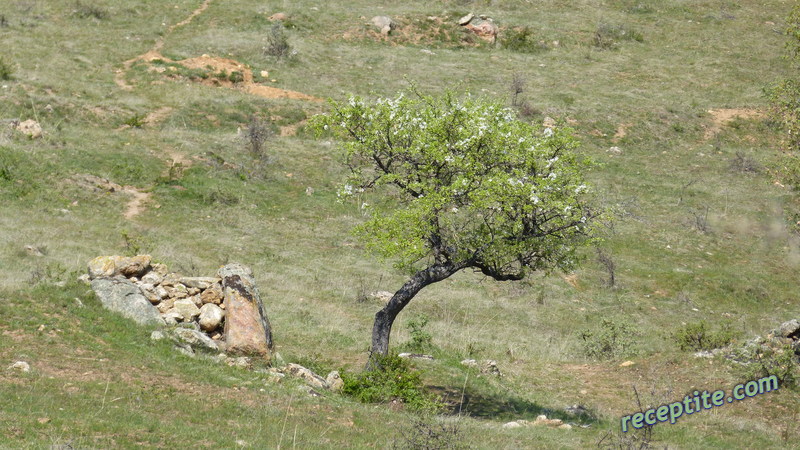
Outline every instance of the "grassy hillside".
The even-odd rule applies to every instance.
[[[415,363],[431,391],[467,399],[464,414],[433,419],[458,424],[457,441],[478,448],[579,448],[595,446],[626,415],[639,410],[633,388],[651,405],[677,401],[690,391],[727,389],[748,379],[740,368],[721,359],[694,358],[670,337],[684,325],[704,320],[714,328],[727,324],[741,342],[800,316],[795,276],[800,260],[797,195],[779,182],[779,131],[767,120],[764,87],[791,72],[782,55],[784,22],[792,1],[591,1],[291,2],[239,0],[79,0],[11,0],[0,2],[0,57],[11,73],[0,81],[0,119],[38,120],[45,134],[32,140],[0,122],[0,394],[0,447],[21,448],[68,444],[75,448],[152,447],[389,447],[409,442],[416,415],[401,406],[365,405],[335,393],[311,398],[296,381],[272,382],[266,375],[189,358],[149,339],[149,331],[102,310],[87,287],[74,281],[96,255],[146,253],[185,275],[209,275],[226,262],[239,261],[254,269],[283,359],[324,372],[335,369],[357,370],[364,364],[377,300],[362,301],[365,293],[399,288],[406,276],[367,253],[348,231],[364,217],[357,204],[337,203],[336,191],[343,174],[336,142],[315,138],[304,129],[306,118],[326,110],[325,98],[391,96],[414,80],[425,93],[455,87],[511,103],[513,78],[524,80],[525,120],[541,123],[547,116],[571,125],[582,142],[580,153],[598,163],[589,175],[599,204],[615,212],[603,231],[602,252],[614,262],[616,287],[607,286],[608,272],[592,248],[575,274],[537,275],[522,283],[498,283],[467,272],[425,289],[399,317],[392,343],[408,342],[408,319],[427,315],[436,361]],[[800,394],[782,390],[654,427],[654,446],[674,448],[797,448]],[[626,353],[610,360],[588,357],[580,333],[601,328],[603,319],[628,323],[634,333]],[[569,430],[536,427],[501,429],[503,422],[545,415],[566,418],[564,407],[581,403],[597,417]],[[501,28],[498,46],[467,36],[453,23],[468,12],[490,15]],[[287,14],[285,32],[294,53],[281,59],[264,53],[277,11]],[[255,158],[245,138],[253,119],[270,120],[274,136],[265,142],[266,157]],[[503,378],[487,377],[458,363],[465,358],[497,360]],[[367,24],[375,15],[391,15],[400,27],[386,39]],[[87,173],[126,187],[113,193],[77,181]],[[521,49],[511,50],[503,39],[526,25],[533,32]],[[30,362],[30,373],[4,369],[18,359]],[[226,67],[225,76],[207,66]]]

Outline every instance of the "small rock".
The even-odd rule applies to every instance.
[[[180,283],[189,288],[207,289],[212,285],[221,281],[220,278],[212,277],[183,277],[180,279]]]
[[[208,336],[201,332],[193,329],[180,327],[173,330],[173,334],[181,341],[193,347],[203,348],[208,350],[217,351],[218,349],[217,343],[210,339]]]
[[[305,191],[305,193],[307,196],[311,196],[313,195],[315,191],[313,187],[307,187]]]
[[[166,276],[168,272],[167,267],[167,266],[161,263],[153,263],[151,266],[152,271],[162,277]]]
[[[199,320],[199,324],[202,330],[208,332],[216,330],[221,323],[225,315],[225,311],[218,306],[212,303],[204,304],[200,309]]]
[[[8,369],[13,370],[19,370],[23,372],[29,372],[30,370],[30,366],[27,362],[23,361],[17,361],[8,367]]]
[[[623,151],[619,148],[621,147],[613,146],[608,149],[608,152],[616,154],[621,154],[622,152]]]
[[[548,128],[554,128],[556,125],[556,121],[552,118],[548,116],[546,116],[543,120],[543,124],[542,122],[543,127]]]
[[[396,23],[388,16],[376,16],[371,19],[371,23],[380,30],[381,34],[385,36],[388,36],[392,30],[396,27]]]
[[[502,428],[505,429],[510,429],[519,428],[523,426],[519,423],[520,422],[515,421],[511,422],[509,422],[502,425]]]
[[[159,330],[156,330],[151,333],[150,338],[151,340],[155,341],[159,341],[164,339],[167,337],[165,333]]]
[[[268,20],[273,21],[284,21],[288,19],[288,15],[286,13],[278,12],[268,17]]]
[[[184,344],[185,345],[181,345],[175,346],[175,349],[181,353],[182,353],[187,356],[194,358],[195,357],[195,353],[191,346]]]
[[[222,303],[223,297],[223,292],[222,287],[220,283],[215,283],[201,293],[201,301],[204,305],[209,303],[218,305]]]
[[[252,364],[250,358],[243,356],[239,357],[230,357],[226,359],[226,363],[228,366],[241,368],[246,369],[250,368]]]
[[[145,274],[141,277],[141,281],[155,286],[159,285],[163,279],[163,276],[159,274],[154,270],[151,270]]]
[[[42,137],[43,133],[42,127],[40,125],[37,121],[30,119],[24,121],[19,123],[16,128],[18,131],[28,136],[32,139],[36,139]]]
[[[619,367],[627,367],[632,366],[636,363],[635,362],[628,360],[630,361],[626,361],[620,364]]]
[[[695,353],[692,355],[696,358],[713,358],[714,356],[713,352],[707,351],[699,351]]]
[[[84,284],[90,284],[91,279],[89,275],[90,274],[83,274],[78,277],[77,276],[77,281]]]
[[[268,78],[269,76],[269,72],[265,70],[261,70],[263,71],[260,71],[260,76],[263,78]]]
[[[156,305],[156,307],[161,314],[165,314],[172,310],[173,310],[175,301],[175,299],[170,298],[166,298],[168,299],[162,301]],[[182,315],[181,317],[180,315],[181,319],[182,321]]]
[[[461,17],[458,22],[459,26],[464,26],[470,23],[474,17],[475,17],[473,13],[470,13],[465,16]]]
[[[479,20],[474,19],[464,27],[472,32],[482,39],[493,43],[496,42],[499,31],[499,28],[489,17]]]
[[[164,286],[157,286],[154,291],[161,299],[166,299],[169,297],[169,293]]]
[[[779,331],[781,336],[785,338],[796,339],[794,340],[800,339],[800,322],[795,319],[791,320],[783,323],[780,327]]]
[[[559,429],[563,429],[567,430],[572,429],[572,426],[569,424],[563,424],[556,427]]]
[[[152,304],[156,305],[161,302],[161,298],[155,291],[155,287],[151,284],[147,283],[143,283],[138,285],[142,293]]]
[[[200,295],[193,295],[190,293],[191,296],[187,298],[190,300],[199,308],[203,306],[203,304]]]
[[[88,263],[88,274],[93,279],[103,277],[112,277],[120,275],[127,277],[137,277],[142,275],[150,268],[151,258],[149,255],[138,255],[134,257],[127,257],[115,255],[111,256],[98,256]]]
[[[181,299],[185,298],[189,296],[188,289],[183,284],[178,283],[170,287],[166,288],[169,296],[176,299]]]
[[[301,379],[311,386],[320,389],[327,389],[327,383],[324,379],[310,370],[298,364],[290,363],[283,369],[283,372],[294,377]]]
[[[181,299],[175,301],[173,306],[174,310],[180,314],[185,321],[191,321],[198,317],[200,313],[200,309],[196,306],[192,300],[188,299]]]
[[[32,256],[40,257],[44,256],[44,254],[41,249],[38,248],[32,245],[26,245],[24,248],[27,253]]]
[[[338,371],[332,371],[327,375],[325,379],[328,389],[334,392],[340,391],[343,387],[344,383]]]
[[[460,364],[465,366],[468,367],[474,367],[472,368],[478,367],[478,364],[476,360],[472,359],[465,359],[460,362]]]
[[[497,362],[493,360],[486,360],[483,364],[480,371],[481,373],[486,374],[494,375],[499,377],[503,376],[497,365]]]
[[[370,297],[379,301],[383,303],[387,303],[390,301],[394,294],[388,291],[377,291],[370,294]]]

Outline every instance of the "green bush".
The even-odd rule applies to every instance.
[[[406,324],[412,339],[403,346],[410,351],[420,353],[427,351],[433,348],[432,335],[424,329],[429,321],[428,317],[424,315],[420,315],[410,319]]]
[[[590,330],[585,330],[579,334],[583,342],[583,352],[587,357],[599,359],[610,359],[627,355],[633,354],[635,341],[634,338],[636,333],[632,325],[623,321],[617,321],[603,318],[598,328]]]
[[[761,346],[755,349],[746,347],[740,350],[737,359],[746,361],[741,366],[742,378],[750,380],[754,380],[773,375],[777,377],[781,388],[787,388],[796,389],[800,388],[800,358],[791,345],[784,345],[783,347],[775,348],[767,346]]]
[[[719,329],[714,331],[709,328],[705,321],[701,321],[694,323],[689,323],[682,327],[672,334],[672,339],[679,347],[682,351],[707,351],[723,347],[731,343],[735,337],[735,333],[731,330],[729,325],[724,325]]]
[[[424,392],[420,373],[412,369],[408,361],[397,356],[387,355],[389,356],[376,356],[375,362],[379,368],[370,369],[360,373],[352,374],[342,370],[342,376],[344,384],[342,392],[346,395],[350,396],[363,403],[383,403],[397,400],[403,403],[412,410],[421,411],[434,411],[439,409],[439,404],[431,395]]]
[[[270,29],[266,39],[266,45],[264,48],[264,54],[270,56],[277,58],[279,60],[283,58],[288,58],[294,55],[290,44],[283,25],[279,23],[275,23]]]
[[[1,56],[0,58],[0,80],[5,80],[3,81],[11,80],[13,73],[13,68],[10,63],[6,62]]]
[[[549,49],[545,41],[540,39],[530,27],[526,26],[521,28],[512,28],[506,31],[501,39],[501,43],[503,47],[512,51],[524,53],[535,53]]]

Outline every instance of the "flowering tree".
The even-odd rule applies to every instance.
[[[399,267],[414,273],[376,315],[372,335],[371,354],[387,355],[392,324],[404,307],[426,286],[444,280],[462,269],[472,269],[499,281],[520,280],[530,271],[570,268],[575,262],[575,250],[588,241],[592,214],[586,203],[587,188],[580,173],[586,164],[578,160],[572,150],[577,146],[568,129],[542,129],[517,120],[514,112],[493,102],[468,96],[461,100],[451,91],[438,98],[413,92],[369,103],[356,97],[344,103],[332,103],[332,112],[315,117],[314,125],[318,131],[329,130],[344,141],[345,157],[350,173],[340,192],[341,196],[370,195],[369,219],[355,230],[369,248],[382,256],[394,259]]]

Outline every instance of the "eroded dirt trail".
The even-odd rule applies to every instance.
[[[213,0],[206,0],[185,19],[169,27],[165,33],[155,43],[151,49],[142,54],[123,62],[123,67],[117,70],[114,78],[116,85],[125,90],[132,90],[134,86],[128,83],[126,75],[135,63],[140,62],[150,63],[155,60],[160,60],[167,63],[175,63],[190,69],[210,70],[214,75],[237,72],[242,73],[242,81],[238,83],[227,83],[217,78],[213,85],[222,87],[239,88],[249,94],[270,99],[285,98],[319,102],[323,99],[299,92],[263,85],[254,81],[253,72],[249,67],[232,59],[213,57],[208,55],[176,61],[164,57],[161,53],[166,40],[176,29],[190,24],[192,20],[207,10]]]

